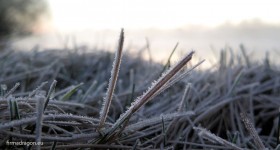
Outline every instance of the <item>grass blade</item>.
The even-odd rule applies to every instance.
[[[77,89],[83,85],[83,83],[81,83],[75,86],[71,89],[65,94],[62,96],[61,100],[64,101],[68,100],[77,90]]]
[[[194,127],[193,126],[194,130],[198,130],[199,132],[198,134],[199,136],[204,138],[214,143],[218,143],[222,145],[224,145],[229,148],[232,149],[239,150],[243,150],[243,149],[234,144],[227,141],[217,136],[209,131],[208,131],[204,128],[198,127]]]
[[[42,96],[38,96],[36,110],[37,108],[36,112],[37,114],[36,127],[35,131],[36,135],[36,139],[35,142],[37,143],[36,148],[38,150],[40,150],[40,145],[42,144],[38,144],[41,142],[42,128],[42,126],[43,122],[42,124],[43,119],[44,107],[45,98]]]
[[[35,95],[37,91],[38,91],[49,82],[46,82],[48,81],[41,83],[37,88],[28,94],[28,96],[29,98]]]
[[[12,89],[3,96],[6,97],[7,97],[13,93],[20,85],[20,83],[16,83]]]
[[[262,142],[262,141],[257,132],[252,122],[244,111],[240,113],[241,118],[246,128],[249,132],[249,133],[252,137],[258,149],[262,149],[262,150],[266,149]]]
[[[157,80],[144,94],[136,99],[132,104],[130,108],[123,114],[120,117],[106,133],[105,136],[110,137],[114,132],[114,131],[122,125],[125,121],[130,119],[131,115],[135,112],[142,106],[147,103],[154,94],[159,90],[181,69],[191,60],[194,53],[193,50],[190,54],[185,57],[180,61],[173,67],[166,72],[166,73],[162,75],[162,77]],[[105,138],[102,139],[106,139],[106,137]]]
[[[179,44],[178,42],[177,42],[170,55],[169,56],[167,61],[165,65],[164,66],[163,70],[162,70],[161,74],[167,69],[169,68],[171,63],[171,59]]]
[[[107,92],[103,102],[102,108],[100,112],[100,116],[99,129],[102,128],[106,120],[107,114],[108,114],[112,99],[118,75],[121,61],[122,53],[124,38],[124,32],[122,28],[120,35],[119,43],[118,48],[116,52],[114,61],[113,66],[111,73],[111,77],[109,83]]]
[[[96,86],[97,82],[98,81],[94,80],[86,92],[83,96],[81,100],[81,102],[85,102],[85,101],[88,96],[92,91],[95,86]]]
[[[57,81],[55,80],[54,80],[51,85],[48,92],[46,99],[46,101],[44,105],[44,110],[45,110],[48,104],[50,99],[51,99],[51,95],[54,93]]]

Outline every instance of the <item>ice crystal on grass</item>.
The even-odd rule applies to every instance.
[[[249,118],[245,112],[241,112],[243,113],[240,113],[241,118],[243,122],[244,123],[246,128],[249,132],[249,133],[252,137],[258,149],[266,150],[264,149],[266,149],[261,140],[261,139],[258,134],[252,122]]]
[[[110,77],[113,53],[103,52],[98,50],[94,50],[85,53],[77,46],[75,50],[53,50],[36,52],[36,58],[32,51],[13,51],[3,48],[0,54],[0,73],[1,94],[0,99],[0,149],[21,149],[25,147],[4,145],[7,140],[12,141],[21,140],[25,142],[35,141],[36,137],[44,143],[40,149],[75,149],[79,148],[86,149],[96,149],[101,148],[108,149],[166,149],[170,148],[179,149],[264,149],[262,148],[273,149],[277,146],[279,126],[277,122],[280,97],[279,67],[269,60],[268,56],[265,56],[265,62],[255,61],[243,50],[243,56],[230,49],[230,54],[225,49],[221,54],[221,60],[210,69],[202,70],[194,69],[204,61],[199,62],[195,65],[190,64],[188,67],[173,71],[174,74],[170,75],[172,67],[158,79],[155,78],[164,70],[168,69],[170,64],[168,59],[166,66],[152,62],[145,62],[139,55],[135,55],[128,51],[121,56],[126,60],[122,65],[122,69],[118,73],[119,82],[115,85],[118,89],[117,93],[112,92],[112,96],[117,100],[106,106],[107,113],[102,127],[100,130],[100,107],[102,98],[106,96],[106,86]],[[249,117],[243,118],[245,127],[239,114],[240,106],[244,106],[244,112],[249,111]],[[37,105],[39,97],[44,98],[44,109],[39,110]],[[46,82],[53,82],[47,91],[40,94]],[[74,93],[77,89],[73,90],[78,83],[86,83],[79,88],[80,92]],[[206,128],[197,129],[198,133],[191,130],[200,124]],[[60,101],[64,94],[67,101]],[[113,89],[110,82],[107,91]],[[16,88],[15,83],[20,83],[20,88]],[[191,84],[188,90],[185,84]],[[196,113],[188,116],[188,112]],[[253,131],[259,128],[261,132]],[[36,128],[37,124],[42,127]],[[138,98],[131,98],[138,95]]]
[[[199,134],[198,132],[198,135],[204,138],[209,140],[210,141],[214,143],[218,143],[222,145],[224,145],[229,148],[232,149],[239,150],[243,150],[243,149],[234,144],[227,141],[219,137],[203,128],[199,127],[194,127],[194,130],[198,130]]]
[[[101,128],[103,127],[105,120],[106,122],[107,114],[108,114],[112,99],[116,84],[119,72],[119,70],[121,62],[122,56],[122,52],[124,40],[124,33],[123,28],[121,31],[118,48],[116,52],[115,57],[113,64],[113,66],[111,72],[111,77],[109,80],[109,84],[107,90],[106,96],[104,98],[102,106],[100,113],[100,121],[99,128]]]
[[[186,56],[180,61],[175,65],[167,71],[155,82],[152,85],[143,95],[137,98],[136,98],[135,102],[133,102],[130,108],[122,115],[119,118],[109,130],[107,131],[105,136],[106,136],[110,137],[115,131],[117,128],[121,127],[124,122],[129,121],[130,118],[134,112],[135,112],[141,107],[149,101],[157,91],[169,81],[172,77],[190,61],[194,52],[191,52],[190,54]],[[105,141],[106,139],[108,137],[105,137]]]
[[[127,128],[127,130],[132,130],[136,131],[147,126],[151,126],[159,123],[164,119],[164,121],[169,121],[175,118],[187,116],[189,117],[194,115],[195,113],[192,111],[187,111],[189,112],[174,113],[161,115],[161,116],[148,119],[146,119],[142,121],[140,121],[134,124],[129,125]]]
[[[36,137],[36,142],[39,143],[41,142],[42,130],[42,123],[43,119],[44,111],[45,98],[43,97],[38,97],[36,107],[37,118],[36,123],[36,131],[35,129]],[[36,144],[36,149],[39,150],[40,150],[40,144],[38,144],[37,146]]]

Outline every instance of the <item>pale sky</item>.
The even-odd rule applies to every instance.
[[[30,49],[37,44],[43,49],[59,48],[70,47],[76,44],[81,45],[85,45],[94,49],[105,49],[110,51],[114,51],[118,39],[120,28],[125,28],[125,49],[136,51],[145,48],[147,38],[149,42],[153,60],[158,61],[166,60],[174,46],[178,41],[180,43],[178,50],[174,55],[174,60],[181,56],[180,52],[186,52],[192,49],[196,51],[196,57],[207,59],[208,64],[218,59],[219,51],[221,48],[230,47],[237,51],[241,42],[248,49],[248,53],[257,52],[259,56],[263,56],[264,52],[268,51],[272,52],[277,51],[277,55],[273,54],[270,56],[279,60],[280,41],[280,0],[48,0],[52,17],[51,27],[47,23],[43,21],[42,33],[38,27],[39,34],[22,40],[17,42],[17,47]],[[212,53],[214,48],[217,53]]]
[[[114,29],[119,30],[122,26],[126,29],[152,28],[165,29],[175,28],[190,25],[199,25],[213,27],[220,25],[227,22],[233,24],[237,24],[245,20],[259,19],[264,22],[274,24],[280,23],[280,1],[276,0],[117,0],[48,0],[50,5],[53,21],[53,26],[60,30],[85,29]]]

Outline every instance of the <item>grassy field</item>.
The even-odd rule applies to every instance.
[[[14,51],[8,46],[2,46],[0,56],[0,81],[1,85],[0,106],[0,143],[1,149],[15,149],[19,148],[32,149],[159,149],[275,149],[279,142],[279,127],[280,85],[280,68],[272,63],[265,56],[263,60],[254,61],[246,54],[246,50],[242,49],[240,53],[234,54],[229,51],[221,51],[220,62],[208,70],[200,70],[196,68],[199,64],[195,65],[191,59],[195,53],[191,52],[170,67],[168,63],[164,65],[148,61],[144,61],[141,54],[137,55],[122,52],[123,40],[123,31],[120,36],[119,46],[115,54],[103,51],[85,52],[79,49],[71,49],[40,51],[33,50],[28,52]],[[30,145],[17,145],[11,142],[25,142]],[[42,142],[40,146],[29,142]]]

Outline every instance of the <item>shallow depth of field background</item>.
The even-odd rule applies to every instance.
[[[11,145],[7,141],[43,141],[45,145],[37,146],[37,149],[109,148],[130,149],[233,149],[280,149],[279,135],[280,77],[279,67],[280,45],[280,14],[278,1],[267,0],[245,1],[238,0],[225,2],[221,0],[204,1],[200,0],[170,0],[160,1],[150,0],[122,1],[68,0],[0,0],[0,115],[0,149],[14,149],[18,148],[31,149],[36,147]],[[167,58],[178,41],[180,44],[171,61],[176,61],[194,49],[196,54],[191,61],[192,53],[176,65],[172,62],[173,67],[166,73],[161,73],[169,68],[170,62]],[[119,46],[114,60],[112,51],[116,51],[121,27],[125,30],[125,42],[122,62],[120,57],[122,52],[123,31],[120,35]],[[205,63],[191,71],[197,62],[205,58]],[[163,64],[142,60],[151,58]],[[102,120],[107,121],[103,127]],[[211,67],[204,70],[199,68]],[[103,116],[107,111],[108,117]]]
[[[193,49],[196,51],[198,59],[203,58],[208,59],[204,65],[209,65],[217,61],[217,57],[221,48],[226,49],[230,47],[237,52],[240,50],[239,46],[242,42],[251,56],[262,59],[265,52],[270,52],[270,59],[275,61],[280,54],[280,12],[279,5],[277,0],[258,0],[252,1],[232,0],[228,1],[216,0],[211,1],[203,0],[170,0],[160,1],[138,0],[134,1],[124,0],[119,1],[107,0],[102,1],[92,0],[47,0],[50,14],[48,18],[42,18],[33,29],[34,35],[22,38],[14,39],[14,46],[21,49],[29,50],[35,45],[39,45],[40,49],[59,48],[72,48],[75,46],[86,47],[89,49],[104,49],[114,51],[116,46],[118,34],[121,28],[125,28],[125,49],[132,51],[138,51],[146,47],[148,41],[150,48],[153,60],[161,62],[166,59],[177,42],[180,43],[175,55],[172,59],[176,60],[181,53],[185,53]]]

